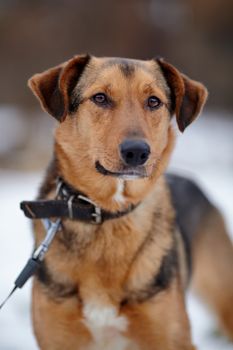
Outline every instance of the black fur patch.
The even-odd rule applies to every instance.
[[[135,65],[126,61],[122,61],[119,65],[119,67],[124,76],[128,78],[132,76],[134,74],[135,70]]]
[[[151,285],[151,289],[152,295],[159,292],[160,291],[168,288],[172,279],[176,272],[178,267],[178,260],[176,246],[174,245],[164,256],[161,263],[159,272],[158,273],[155,277],[153,282]]]
[[[40,282],[46,289],[50,297],[58,301],[62,299],[71,297],[76,296],[78,297],[78,292],[77,287],[71,284],[58,282],[54,279],[45,262],[46,261],[43,261],[40,266],[36,273],[36,277]]]
[[[167,289],[168,289],[173,279],[176,275],[178,268],[178,259],[176,247],[175,242],[172,247],[166,252],[161,261],[160,267],[157,273],[147,286],[139,291],[131,292],[129,296],[122,301],[122,305],[130,303],[140,303],[145,301],[152,297],[158,293]]]
[[[135,62],[131,61],[127,59],[121,58],[109,58],[104,64],[102,69],[113,66],[118,66],[124,76],[128,78],[132,76],[135,71],[135,69],[138,64]]]
[[[81,96],[82,95],[76,92],[76,94],[71,94],[70,98],[69,107],[69,113],[72,114],[76,112],[82,100]]]
[[[185,246],[185,250],[187,262],[187,265],[189,269],[189,274],[191,274],[192,264],[192,259],[191,248],[194,237],[196,232],[197,232],[203,218],[211,207],[211,205],[208,199],[198,186],[193,181],[183,177],[172,174],[166,174],[166,181],[168,185],[170,190],[172,203],[174,207],[176,214],[176,222],[179,229]]]

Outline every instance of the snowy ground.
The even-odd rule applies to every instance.
[[[220,114],[210,119],[206,116],[201,118],[178,139],[177,146],[170,166],[171,170],[194,177],[201,185],[224,214],[232,238],[233,236],[233,218],[232,214],[233,208],[233,121]],[[41,173],[24,173],[2,170],[0,174],[0,290],[0,301],[4,299],[12,287],[18,273],[28,258],[32,248],[32,239],[30,231],[30,222],[23,215],[19,208],[19,202],[24,199],[31,199],[35,196],[41,177]],[[17,291],[0,312],[0,350],[33,350],[37,349],[32,333],[30,318],[30,282],[21,290]],[[194,342],[200,350],[232,350],[233,346],[216,331],[216,322],[211,314],[193,296],[189,295],[188,300],[188,308],[192,324]]]

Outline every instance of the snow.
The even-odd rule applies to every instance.
[[[187,175],[197,180],[209,196],[224,214],[229,232],[233,238],[233,218],[232,214],[233,206],[233,158],[232,154],[233,146],[233,119],[227,118],[222,112],[218,114],[212,114],[210,119],[208,115],[203,116],[178,138],[176,149],[171,161],[170,170]],[[7,296],[12,287],[15,279],[27,260],[32,250],[33,243],[29,219],[25,218],[19,207],[19,202],[25,199],[30,199],[34,198],[42,177],[42,173],[34,173],[0,170],[0,243],[0,302]],[[38,349],[33,336],[30,318],[30,294],[31,284],[29,281],[22,290],[17,290],[0,312],[0,350],[34,350]],[[193,339],[199,350],[232,350],[233,346],[218,332],[215,317],[191,293],[187,299],[187,303],[192,325]]]
[[[23,118],[22,113],[19,108],[8,106],[9,105],[4,106],[0,105],[0,123],[1,127],[0,150],[0,156],[5,154],[5,153],[10,151],[15,148],[22,146],[26,136],[26,130],[25,121]]]

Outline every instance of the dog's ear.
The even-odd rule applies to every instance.
[[[60,122],[64,121],[66,117],[69,112],[69,101],[70,95],[77,82],[90,58],[90,55],[79,55],[81,56],[76,56],[70,60],[60,65],[50,69],[44,72],[39,74],[35,74],[32,78],[29,79],[28,84],[31,89],[35,95],[39,100],[43,109],[54,117]]]
[[[156,60],[160,66],[164,76],[171,90],[172,108],[171,107],[173,114],[175,111],[178,127],[183,132],[188,125],[193,122],[195,118],[199,115],[206,101],[208,95],[207,90],[204,85],[199,82],[192,80],[186,76],[180,73],[175,67],[163,60],[160,58]]]

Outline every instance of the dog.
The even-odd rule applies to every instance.
[[[50,201],[61,198],[65,204],[66,213],[48,212],[49,217],[62,217],[60,228],[43,262],[34,277],[32,296],[32,313],[34,332],[41,350],[95,350],[194,350],[184,297],[189,282],[217,313],[222,327],[233,338],[233,314],[232,310],[233,290],[233,249],[220,214],[193,181],[174,175],[164,175],[175,141],[175,132],[172,123],[173,114],[181,133],[200,113],[208,96],[204,85],[185,76],[172,65],[161,58],[146,61],[120,58],[99,58],[88,55],[78,55],[64,63],[32,77],[29,81],[29,86],[40,102],[43,109],[59,121],[55,131],[54,154],[39,192],[38,200]],[[34,219],[35,249],[45,236],[43,225],[39,219]],[[83,217],[77,219],[73,210],[76,204],[83,212]],[[94,209],[90,216],[86,217],[86,207]]]

